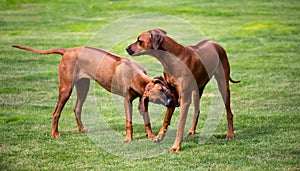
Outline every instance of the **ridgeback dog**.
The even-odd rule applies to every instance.
[[[165,78],[171,88],[176,90],[177,94],[178,95],[172,96],[180,99],[180,117],[175,141],[170,151],[179,151],[183,137],[184,129],[188,111],[191,101],[191,97],[193,97],[194,109],[195,107],[192,125],[187,135],[195,134],[196,127],[200,110],[199,107],[199,102],[206,84],[207,84],[213,75],[217,79],[218,87],[225,105],[227,116],[228,127],[227,140],[234,138],[233,117],[230,105],[230,96],[229,81],[236,83],[241,82],[238,80],[236,81],[230,78],[230,68],[228,59],[225,50],[220,45],[215,42],[207,40],[202,41],[193,46],[183,46],[168,36],[166,31],[159,29],[154,29],[145,32],[139,35],[136,42],[128,46],[126,49],[129,55],[136,56],[147,54],[153,56],[163,65]],[[156,139],[158,141],[162,140],[169,124],[175,107],[174,104],[169,108],[167,110],[163,125]]]
[[[58,125],[59,118],[64,106],[71,94],[74,84],[76,87],[77,95],[77,99],[74,111],[79,131],[82,132],[89,131],[82,125],[81,116],[82,107],[88,92],[90,84],[90,79],[94,80],[100,84],[105,90],[124,97],[124,104],[126,116],[126,136],[123,142],[128,142],[132,141],[132,101],[139,96],[140,100],[138,108],[143,117],[146,131],[149,140],[156,138],[152,131],[148,114],[148,101],[163,105],[169,107],[172,103],[172,98],[170,94],[170,91],[163,77],[150,78],[140,63],[128,58],[118,56],[100,49],[82,46],[68,49],[58,48],[47,50],[37,50],[23,46],[12,46],[39,54],[59,54],[63,56],[59,65],[58,73],[59,81],[59,95],[56,107],[53,113],[52,132],[51,136],[54,138],[59,138]]]

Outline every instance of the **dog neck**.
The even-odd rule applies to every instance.
[[[164,36],[163,40],[160,45],[159,49],[167,52],[172,54],[173,55],[180,58],[181,54],[186,51],[186,48],[178,43],[173,39],[167,36]]]
[[[160,61],[165,68],[166,66],[164,65],[170,65],[167,63],[170,63],[172,59],[176,58],[179,59],[174,61],[178,61],[179,60],[184,61],[186,57],[190,55],[190,54],[186,47],[181,45],[171,38],[167,36],[164,36],[163,40],[157,50],[154,50],[149,53],[148,54],[154,57]]]
[[[189,55],[191,55],[189,51],[188,51],[186,47],[181,45],[171,38],[167,36],[164,36],[164,38],[159,47],[158,50],[154,50],[150,53],[148,54],[156,58],[162,64],[164,68],[164,72],[166,72],[172,75],[176,72],[178,72],[178,68],[183,66]]]
[[[143,94],[145,90],[145,86],[146,87],[148,83],[152,81],[152,78],[147,75],[143,73],[141,73],[137,75],[132,82],[132,83],[136,83],[133,85],[132,86],[132,87],[134,90],[135,91],[140,95],[144,95]]]

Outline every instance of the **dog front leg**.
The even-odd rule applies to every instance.
[[[167,132],[167,129],[170,124],[171,119],[176,106],[172,106],[168,108],[167,107],[166,113],[165,115],[163,124],[155,140],[155,142],[157,142],[162,141],[164,137],[166,132]]]
[[[151,124],[148,112],[149,99],[144,97],[144,96],[140,99],[139,108],[138,106],[141,115],[143,116],[144,124],[146,132],[146,134],[149,140],[150,138],[151,140],[156,138],[156,137],[153,133],[152,131]]]
[[[132,125],[132,102],[129,100],[125,98],[124,101],[124,105],[126,117],[126,136],[124,140],[123,139],[123,143],[131,142],[132,140],[132,134],[133,130]]]
[[[178,152],[180,150],[180,146],[183,139],[184,130],[187,117],[187,116],[191,101],[191,97],[187,97],[190,96],[190,93],[183,95],[183,97],[181,99],[180,105],[181,107],[180,112],[180,116],[177,130],[176,135],[175,141],[170,151],[174,151]]]
[[[145,128],[148,139],[152,140],[156,138],[156,137],[153,133],[152,131],[151,124],[149,116],[148,111],[144,113],[143,116]]]
[[[170,125],[171,119],[177,105],[178,97],[177,93],[178,91],[177,92],[173,92],[172,95],[173,99],[171,100],[173,101],[172,106],[168,107],[166,111],[166,114],[165,115],[163,124],[155,140],[155,142],[157,142],[162,141],[165,135],[165,134],[167,131],[168,126]]]

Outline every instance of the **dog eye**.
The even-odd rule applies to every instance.
[[[138,39],[137,42],[140,46],[143,42],[143,41]]]

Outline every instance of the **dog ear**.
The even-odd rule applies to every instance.
[[[157,76],[153,78],[154,80],[154,84],[160,83],[161,84],[165,86],[166,87],[168,87],[168,84],[163,76]]]
[[[151,82],[147,84],[145,88],[144,92],[141,98],[140,99],[139,105],[138,108],[141,114],[143,114],[147,112],[148,112],[149,95],[150,91],[150,87],[151,87],[153,83]]]
[[[165,77],[159,76],[157,76],[153,78],[154,80],[154,84],[159,83],[163,84],[164,86],[166,82],[164,78]]]
[[[164,30],[159,28],[155,28],[157,29],[153,29],[159,32],[164,35],[166,35],[168,33]]]
[[[148,31],[150,32],[152,45],[154,49],[158,49],[158,48],[163,40],[163,39],[166,34],[167,33],[163,30],[159,29],[156,29]]]
[[[144,115],[147,111],[148,113],[148,109],[149,99],[147,96],[144,96],[140,98],[140,101],[138,107],[140,114]]]

